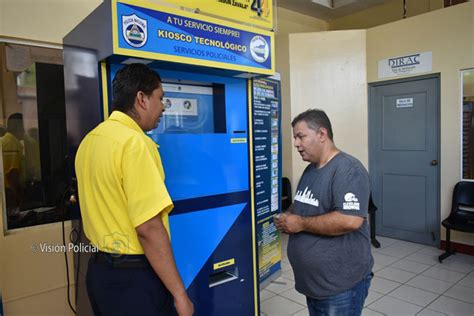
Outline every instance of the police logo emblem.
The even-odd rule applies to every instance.
[[[256,61],[260,63],[264,62],[268,59],[270,50],[267,41],[261,36],[254,36],[250,42],[250,50],[252,58]]]
[[[139,18],[137,15],[133,14],[128,16],[122,16],[122,30],[123,36],[126,42],[133,47],[137,47],[136,48],[144,46],[147,40],[147,20]]]

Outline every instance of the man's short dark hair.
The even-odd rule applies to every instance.
[[[159,74],[144,64],[134,63],[126,66],[118,71],[115,76],[112,83],[112,99],[113,110],[117,110],[126,113],[132,111],[137,93],[141,90],[145,95],[150,96],[153,92],[153,91],[161,86],[161,78]]]
[[[326,129],[329,139],[333,142],[333,133],[331,123],[328,117],[324,111],[319,109],[310,109],[301,113],[293,119],[291,124],[293,128],[298,122],[305,121],[309,128],[318,131],[318,129],[322,127]]]
[[[14,113],[10,115],[7,120],[7,129],[8,131],[14,133],[18,133],[16,132],[22,133],[24,132],[23,119],[23,115],[20,113]]]

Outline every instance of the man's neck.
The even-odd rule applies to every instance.
[[[318,169],[323,167],[331,160],[341,151],[332,144],[331,145],[331,146],[324,151],[323,152],[319,161],[317,164],[317,167]]]
[[[135,121],[140,128],[144,131],[143,127],[141,123],[140,115],[135,111],[129,111],[124,113],[129,116],[131,119]]]

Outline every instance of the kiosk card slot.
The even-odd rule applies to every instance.
[[[238,270],[237,266],[232,268],[223,270],[213,273],[209,276],[209,288],[210,288],[232,281],[238,279]]]

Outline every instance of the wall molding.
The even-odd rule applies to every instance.
[[[474,255],[474,245],[468,245],[451,241],[451,249],[453,249],[456,251],[454,252],[470,255]],[[440,243],[440,249],[445,250],[446,250],[446,242],[445,240],[441,240]]]

